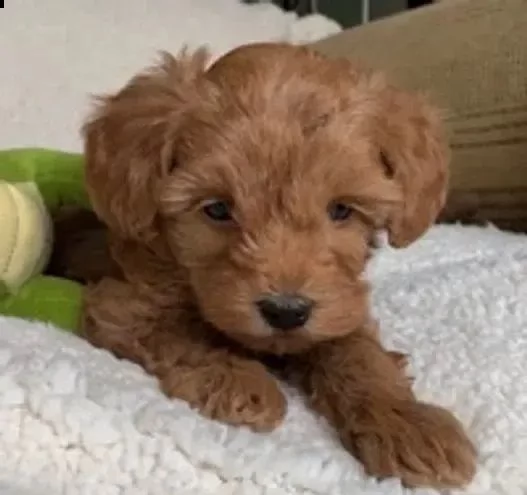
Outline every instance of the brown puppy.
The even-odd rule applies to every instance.
[[[406,485],[461,486],[470,481],[475,471],[475,451],[457,421],[448,411],[416,401],[404,373],[404,360],[382,348],[369,314],[368,287],[362,276],[376,230],[385,229],[393,246],[402,247],[417,239],[435,219],[444,201],[447,179],[447,152],[436,113],[421,99],[388,86],[378,77],[342,61],[331,61],[308,49],[278,44],[260,44],[238,48],[208,67],[204,52],[165,58],[160,65],[132,79],[118,94],[102,99],[100,107],[85,128],[88,185],[95,210],[110,229],[112,254],[125,276],[106,279],[88,289],[85,310],[84,332],[91,342],[139,364],[158,377],[165,394],[185,400],[211,418],[264,430],[275,428],[285,415],[286,403],[277,382],[264,365],[266,355],[283,356],[289,370],[298,375],[315,408],[334,425],[347,448],[363,463],[368,474],[379,477],[399,476]]]

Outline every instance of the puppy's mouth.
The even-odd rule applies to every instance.
[[[237,342],[246,348],[259,353],[278,355],[297,354],[306,351],[312,347],[315,343],[309,331],[304,327],[297,327],[287,332],[277,331],[266,326],[266,330],[259,333],[231,333],[230,337]]]
[[[319,317],[318,313],[323,307],[305,294],[294,292],[287,293],[281,292],[269,292],[257,293],[256,297],[247,290],[242,298],[235,298],[235,302],[230,305],[228,300],[222,299],[223,306],[218,304],[210,305],[205,297],[197,310],[212,327],[229,339],[240,344],[249,350],[265,353],[276,354],[292,354],[306,351],[319,340],[316,330]]]
[[[248,348],[260,352],[282,355],[303,352],[313,345],[314,341],[309,329],[309,325],[315,309],[315,302],[304,295],[295,293],[269,293],[263,295],[254,302],[254,320],[255,325],[250,332],[231,333],[231,337]]]

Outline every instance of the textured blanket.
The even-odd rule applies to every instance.
[[[5,494],[71,494],[284,495],[288,494],[361,495],[396,495],[405,493],[396,479],[377,483],[363,475],[359,464],[342,449],[329,427],[309,409],[293,390],[288,391],[289,409],[285,424],[269,435],[255,434],[244,428],[228,427],[202,418],[182,402],[166,400],[156,388],[156,382],[137,367],[91,347],[79,339],[45,326],[0,318],[0,493]],[[479,473],[466,493],[481,495],[522,495],[527,493],[527,272],[527,238],[487,228],[437,227],[414,246],[399,252],[383,247],[371,263],[368,275],[374,285],[374,310],[380,320],[386,345],[412,354],[411,371],[416,376],[415,389],[419,396],[455,411],[467,428],[479,451]],[[436,493],[419,489],[416,495]]]

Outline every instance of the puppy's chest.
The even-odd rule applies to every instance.
[[[290,372],[291,364],[291,359],[287,357],[282,356],[268,355],[258,356],[258,360],[267,367],[268,370],[279,377],[283,378],[287,378]]]

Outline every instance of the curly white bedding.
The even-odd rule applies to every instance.
[[[70,494],[285,495],[394,495],[406,493],[395,479],[378,483],[364,476],[358,463],[343,450],[324,421],[312,414],[299,395],[288,389],[289,409],[285,424],[270,434],[263,435],[205,420],[181,402],[165,399],[157,389],[155,380],[130,363],[120,361],[72,336],[42,325],[4,318],[0,323],[0,492],[26,494],[42,495]],[[374,284],[374,309],[382,323],[384,341],[391,347],[411,353],[416,392],[421,398],[439,403],[457,413],[479,448],[479,472],[467,495],[522,495],[527,493],[527,282],[527,238],[491,229],[451,227],[435,227],[426,237],[405,251],[382,250],[370,266],[369,275]],[[414,495],[437,493],[419,489]]]

